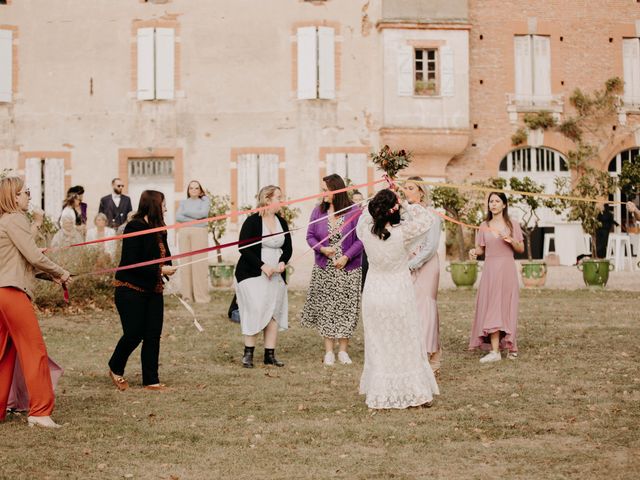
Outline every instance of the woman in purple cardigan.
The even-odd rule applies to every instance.
[[[360,311],[362,270],[361,266],[363,246],[356,234],[355,229],[361,210],[356,206],[349,208],[353,204],[345,191],[337,194],[328,194],[320,205],[315,208],[311,215],[311,222],[323,217],[322,221],[310,224],[307,231],[307,242],[315,251],[315,262],[312,272],[311,281],[301,319],[301,324],[306,327],[315,328],[324,338],[325,349],[324,364],[332,366],[335,362],[334,345],[337,338],[339,346],[338,360],[343,364],[352,364],[347,351],[349,340],[355,330]],[[345,188],[344,180],[336,173],[323,178],[322,187],[323,191],[328,192]]]

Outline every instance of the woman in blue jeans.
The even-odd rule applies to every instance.
[[[109,362],[109,375],[116,387],[122,391],[127,389],[129,385],[123,376],[127,361],[132,352],[142,343],[141,356],[143,386],[149,390],[163,390],[167,387],[159,382],[158,371],[159,350],[163,321],[163,278],[174,274],[177,269],[167,262],[118,271],[115,276],[115,303],[121,319],[123,334],[118,343]],[[123,239],[120,267],[171,256],[167,242],[166,230]],[[163,217],[166,210],[164,195],[159,191],[147,190],[141,194],[138,210],[124,230],[125,234],[147,230],[165,225]]]

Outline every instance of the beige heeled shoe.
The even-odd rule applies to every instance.
[[[52,420],[50,416],[28,416],[28,425],[31,427],[37,426],[47,428],[61,428],[62,426],[56,423]]]

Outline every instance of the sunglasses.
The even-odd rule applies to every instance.
[[[123,188],[124,186],[124,184],[116,184],[118,185],[114,185],[119,188]]]

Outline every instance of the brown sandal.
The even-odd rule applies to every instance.
[[[129,385],[126,379],[122,376],[114,374],[112,371],[109,371],[109,376],[118,390],[120,391],[124,391],[128,389]]]

